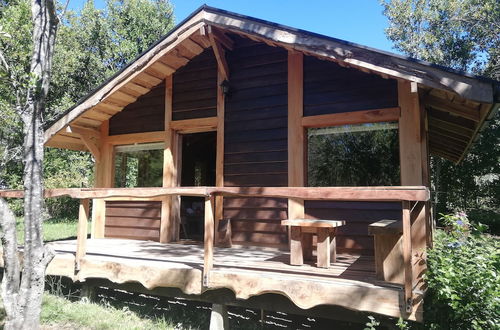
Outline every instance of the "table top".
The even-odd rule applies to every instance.
[[[345,225],[345,221],[343,220],[336,220],[316,219],[286,219],[288,220],[283,220],[281,221],[281,225],[293,226],[310,227],[321,227],[332,228],[339,227]]]

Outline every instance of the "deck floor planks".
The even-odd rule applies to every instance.
[[[336,262],[331,264],[331,268],[325,269],[316,267],[315,258],[302,266],[294,266],[289,264],[289,252],[276,249],[250,246],[243,247],[221,248],[216,247],[214,251],[214,268],[236,271],[242,269],[284,273],[311,277],[326,278],[330,277],[350,279],[372,283],[376,283],[373,257],[347,254],[339,254]],[[175,243],[165,244],[149,241],[118,239],[88,239],[87,258],[98,257],[107,257],[133,259],[137,260],[181,263],[194,266],[203,265],[203,246],[194,244],[179,244]],[[67,240],[48,243],[57,253],[74,253],[76,248],[76,240]]]

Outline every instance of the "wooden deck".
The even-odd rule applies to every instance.
[[[80,271],[74,271],[76,244],[76,240],[61,241],[48,243],[56,252],[56,256],[47,269],[47,275],[60,275],[69,277],[76,281],[84,281],[91,278],[106,279],[117,283],[138,282],[148,289],[159,287],[173,287],[181,289],[185,294],[200,294],[208,290],[223,288],[231,289],[239,300],[266,293],[274,293],[286,296],[298,307],[305,309],[320,305],[335,305],[354,310],[372,312],[397,317],[401,316],[412,319],[419,318],[419,315],[405,315],[403,307],[403,290],[402,286],[376,281],[373,257],[339,254],[335,263],[328,269],[317,268],[313,262],[300,266],[289,265],[289,253],[270,248],[250,247],[214,248],[214,266],[209,275],[208,284],[202,285],[204,254],[202,245],[190,244],[165,244],[149,241],[114,239],[88,239],[87,244],[87,253],[82,261]]]

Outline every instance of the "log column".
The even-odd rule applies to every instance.
[[[304,161],[305,157],[304,150],[304,129],[302,125],[303,109],[303,54],[299,52],[289,51],[288,56],[288,187],[303,187],[305,184],[304,170],[305,166]],[[305,213],[304,208],[304,199],[294,199],[290,198],[288,201],[288,219],[299,219],[304,218]],[[294,229],[292,226],[290,235],[295,236],[300,235],[300,228]],[[303,253],[298,254],[300,260],[294,260],[298,264],[303,264]],[[294,245],[290,248],[297,248]],[[294,230],[299,232],[293,232]]]
[[[176,158],[177,143],[176,132],[171,128],[172,116],[172,98],[173,78],[172,75],[165,77],[165,129],[163,173],[163,187],[174,187],[176,184],[177,173]],[[178,240],[178,223],[180,220],[179,215],[180,207],[179,196],[165,196],[162,199],[160,232],[160,242],[165,243]]]
[[[109,120],[102,122],[100,130],[101,130],[100,148],[101,156],[100,161],[95,163],[95,188],[110,188],[113,186],[114,178],[113,155],[113,146],[108,142],[109,130]],[[92,205],[92,221],[91,238],[104,238],[105,228],[105,220],[106,202],[102,199],[94,199]]]
[[[425,109],[420,106],[417,83],[406,81],[398,81],[398,97],[401,114],[399,122],[400,160],[401,172],[401,186],[428,186],[427,147],[425,128]],[[428,221],[426,217],[429,213],[426,206],[416,203],[403,202],[403,255],[405,266],[405,295],[406,311],[410,314],[423,306],[414,294],[415,289],[419,291],[424,288],[422,275],[426,269],[425,259],[426,261],[425,249],[428,241],[427,236],[430,232],[427,228]]]

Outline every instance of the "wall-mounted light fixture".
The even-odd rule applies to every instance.
[[[222,88],[222,92],[225,96],[229,95],[230,91],[230,86],[228,81],[226,80],[225,80],[220,84],[221,90]]]

